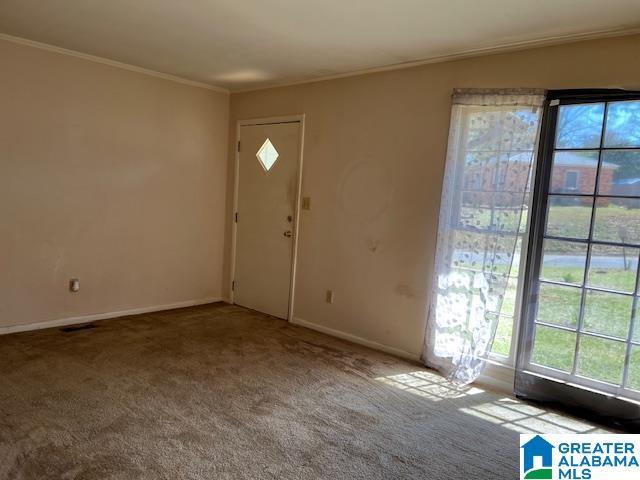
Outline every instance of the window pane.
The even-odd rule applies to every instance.
[[[503,115],[503,111],[497,108],[467,108],[468,116],[466,148],[469,151],[499,151],[501,143],[501,120]]]
[[[509,138],[509,142],[504,142],[502,150],[505,150],[504,145],[507,144],[512,151],[520,151],[527,152],[532,155],[537,139],[538,130],[537,128],[540,117],[539,112],[537,108],[525,107],[522,106],[518,107],[511,107],[505,112],[503,137]]]
[[[523,194],[501,193],[497,193],[494,197],[494,228],[506,233],[511,233],[515,235],[519,232],[521,226],[523,202]]]
[[[532,362],[536,364],[562,370],[567,372],[571,371],[573,364],[573,358],[575,349],[576,335],[575,333],[565,331],[549,327],[539,325],[536,326],[534,346],[532,357]]]
[[[627,199],[604,197],[596,199],[596,209],[594,231],[594,239],[601,241],[608,241],[620,243],[640,244],[640,199]]]
[[[631,349],[631,353],[629,365],[629,371],[628,378],[627,387],[636,390],[640,390],[640,347],[634,345]]]
[[[464,201],[464,204],[460,206],[458,225],[461,228],[471,231],[486,231],[491,228],[492,220],[492,210],[489,208],[485,208],[478,206],[472,206],[471,200],[470,196],[474,196],[478,195],[470,192],[465,192],[463,197]]]
[[[613,102],[609,104],[607,117],[604,147],[635,147],[640,146],[640,101],[625,101],[623,102]]]
[[[546,323],[571,327],[575,328],[577,325],[579,314],[582,293],[580,288],[560,286],[545,283],[541,283],[539,293],[537,319],[542,322]]]
[[[635,288],[638,259],[640,253],[640,249],[629,247],[618,247],[593,244],[592,246],[587,284],[591,286],[632,293]]]
[[[624,365],[625,353],[625,343],[588,336],[581,336],[580,349],[578,356],[578,360],[577,373],[582,376],[615,384],[620,384]]]
[[[585,299],[584,324],[583,330],[591,332],[626,339],[628,335],[632,310],[632,297],[622,295],[593,291],[587,291]]]
[[[607,151],[603,151],[603,163],[601,168],[598,191],[602,195],[608,194],[630,196],[640,196],[640,150],[611,150]]]
[[[505,356],[509,356],[512,335],[513,323],[513,317],[509,316],[502,316],[499,317],[493,344],[492,347],[492,353],[493,353]]]
[[[499,154],[494,151],[467,151],[465,158],[465,164],[463,182],[464,188],[470,190],[493,190],[494,181],[496,174]]]
[[[583,239],[588,238],[591,218],[592,204],[593,200],[589,197],[559,196],[554,196],[550,195],[549,200],[547,224],[546,231],[547,235],[570,238]]]
[[[496,171],[495,182],[498,187],[502,190],[517,193],[522,200],[522,189],[529,184],[529,178],[533,156],[532,152],[519,153],[514,153],[504,154],[500,156],[500,162]]]
[[[561,282],[579,285],[583,283],[587,251],[587,245],[580,243],[547,239],[544,242],[544,250],[540,277],[541,279]]]
[[[597,103],[595,104],[586,104],[561,106],[559,110],[556,141],[556,148],[598,148],[600,144],[604,111],[604,103]]]
[[[501,307],[500,313],[503,315],[512,316],[515,314],[515,305],[517,293],[518,277],[509,277],[507,286]]]
[[[277,160],[279,156],[279,154],[268,137],[256,154],[256,156],[264,169],[268,172],[273,166]]]
[[[593,151],[558,151],[554,154],[552,174],[550,190],[551,193],[570,193],[593,194],[594,192],[599,156],[599,150]]]
[[[492,238],[486,241],[485,246],[487,250],[486,255],[486,260],[491,266],[486,266],[485,271],[493,274],[497,277],[492,279],[493,282],[498,282],[506,288],[507,283],[513,260],[513,256],[514,240],[508,235],[503,238]]]

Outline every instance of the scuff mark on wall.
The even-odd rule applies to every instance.
[[[400,283],[396,287],[394,291],[397,295],[412,299],[416,298],[416,295],[414,289],[409,285]]]
[[[380,245],[380,240],[374,239],[368,239],[366,243],[367,243],[367,249],[372,253],[376,253]]]

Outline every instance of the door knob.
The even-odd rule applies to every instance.
[[[284,236],[289,238],[292,237],[292,232],[290,231],[285,231],[284,234]]]

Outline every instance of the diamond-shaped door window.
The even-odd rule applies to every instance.
[[[268,137],[266,140],[258,151],[256,155],[260,163],[265,170],[265,171],[269,171],[273,166],[277,160],[279,156],[279,154]]]

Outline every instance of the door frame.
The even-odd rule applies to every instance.
[[[293,318],[298,241],[301,196],[302,184],[305,120],[305,114],[296,114],[292,115],[278,116],[245,119],[236,121],[236,134],[234,148],[235,153],[234,168],[234,186],[232,220],[232,230],[231,259],[229,285],[230,302],[235,305],[233,283],[235,277],[237,249],[237,223],[234,218],[238,208],[240,153],[238,146],[241,140],[241,127],[257,125],[273,125],[291,123],[300,123],[296,189],[294,204],[294,217],[292,226],[293,234],[293,244],[292,249],[290,283],[288,304],[287,321],[291,322]]]

